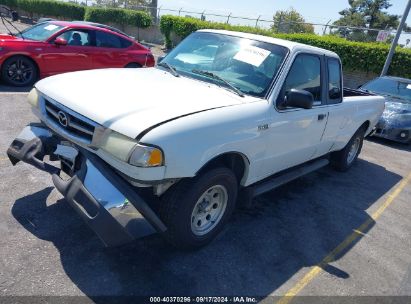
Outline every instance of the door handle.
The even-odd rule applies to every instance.
[[[326,119],[327,114],[319,114],[318,117],[318,121],[320,121],[324,119],[325,117]]]

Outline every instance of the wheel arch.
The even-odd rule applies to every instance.
[[[126,68],[141,68],[143,67],[140,63],[136,61],[133,61],[128,63],[123,67]],[[135,67],[131,67],[132,65],[136,65]]]
[[[31,61],[34,65],[37,71],[37,77],[40,78],[41,71],[40,70],[40,66],[38,62],[29,55],[25,53],[14,53],[12,54],[11,54],[5,58],[3,60],[0,67],[0,71],[2,70],[5,63],[8,59],[15,57],[21,56],[26,58]]]
[[[243,185],[248,175],[250,162],[247,156],[240,152],[232,151],[230,152],[226,152],[216,156],[209,160],[196,172],[196,176],[211,169],[219,166],[223,166],[231,169],[237,178],[239,184]]]
[[[365,135],[368,135],[372,130],[371,131],[370,126],[371,124],[369,120],[366,120],[358,129],[364,128],[365,132]]]

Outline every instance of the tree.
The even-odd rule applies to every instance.
[[[314,33],[314,27],[310,24],[305,23],[305,19],[293,8],[284,11],[282,10],[277,11],[273,17],[274,24],[270,27],[274,32],[281,33]]]
[[[383,29],[392,30],[397,28],[400,16],[388,14],[385,10],[392,6],[389,0],[348,0],[350,7],[338,13],[342,16],[338,20],[334,22],[334,25],[343,26],[347,26],[377,29]],[[344,28],[339,28],[338,31],[341,35],[351,40],[362,41],[375,41],[378,34],[378,31],[356,29]]]

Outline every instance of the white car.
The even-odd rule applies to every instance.
[[[9,158],[15,165],[20,159],[52,174],[55,186],[86,221],[106,245],[118,245],[157,230],[177,247],[199,247],[211,241],[227,221],[237,203],[248,204],[253,196],[263,193],[330,163],[338,170],[345,171],[353,165],[361,150],[364,136],[370,133],[384,111],[384,98],[364,92],[343,89],[340,58],[334,53],[326,50],[292,42],[263,36],[228,31],[202,30],[190,35],[165,57],[155,68],[139,69],[108,69],[68,73],[40,80],[27,98],[41,122],[27,126],[13,142],[8,150]],[[43,161],[45,155],[61,163],[60,168]]]

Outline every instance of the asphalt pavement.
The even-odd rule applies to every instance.
[[[23,163],[13,167],[6,157],[6,150],[11,141],[27,123],[36,120],[25,100],[27,94],[19,92],[2,92],[0,99],[0,295],[5,296],[87,296],[78,299],[99,302],[100,296],[163,296],[167,295],[194,296],[222,295],[267,297],[268,302],[279,300],[281,296],[294,291],[300,296],[350,296],[354,303],[362,296],[411,296],[411,183],[406,180],[411,171],[411,147],[375,139],[366,141],[358,163],[347,173],[336,172],[327,167],[255,199],[253,209],[237,211],[221,235],[210,245],[198,251],[187,252],[175,250],[159,236],[155,235],[118,248],[104,248],[98,239],[53,187],[50,176]],[[344,246],[324,263],[324,259],[345,242]]]

